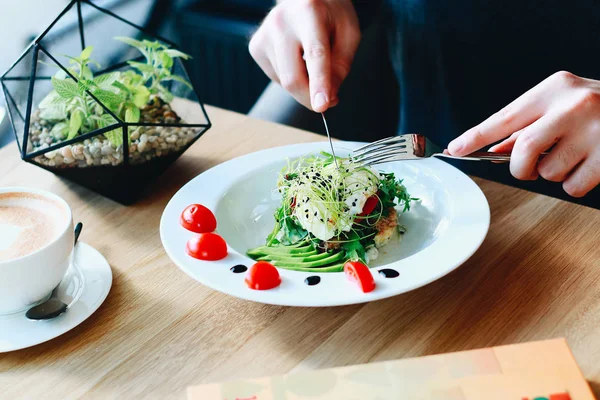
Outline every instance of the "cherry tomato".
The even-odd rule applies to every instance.
[[[260,261],[251,266],[245,279],[246,284],[250,289],[257,290],[267,290],[280,286],[281,280],[278,270],[270,263],[265,261]]]
[[[375,195],[369,197],[366,201],[362,211],[359,215],[360,216],[366,216],[372,213],[375,209],[379,202],[379,198]]]
[[[366,293],[373,291],[375,288],[375,282],[370,270],[366,265],[360,262],[346,262],[344,266],[344,270],[348,278],[352,281],[356,282],[362,291]]]
[[[227,256],[227,245],[224,239],[216,233],[205,233],[198,236],[194,237],[187,242],[186,249],[187,254],[194,258],[209,261],[214,261],[222,259]]]
[[[195,233],[203,233],[212,232],[216,229],[217,223],[215,216],[209,209],[199,204],[191,204],[182,212],[180,222],[183,227]]]

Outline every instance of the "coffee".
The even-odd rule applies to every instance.
[[[51,199],[34,193],[18,192],[0,193],[0,262],[16,259],[28,255],[45,246],[60,235],[65,228],[68,216],[66,210],[57,202]]]

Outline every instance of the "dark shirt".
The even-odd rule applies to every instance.
[[[388,34],[389,54],[399,86],[399,133],[418,132],[426,135],[433,141],[443,146],[466,130],[482,121],[555,72],[565,70],[584,77],[600,80],[600,5],[597,0],[461,0],[455,1],[433,0],[354,0],[363,29],[370,21],[378,8]],[[511,177],[506,165],[465,162],[455,164],[467,172],[528,189],[566,198],[559,184],[540,181],[534,183],[518,181]],[[596,188],[583,203],[600,207],[600,188]]]

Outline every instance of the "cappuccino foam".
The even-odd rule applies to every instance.
[[[18,192],[11,192],[7,193],[0,193],[0,262],[23,257],[47,245],[61,234],[65,227],[67,213],[61,204],[49,198],[34,193]]]

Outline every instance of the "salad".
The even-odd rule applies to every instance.
[[[247,255],[258,261],[267,261],[280,268],[302,271],[337,272],[343,271],[346,261],[356,261],[367,264],[377,258],[379,249],[387,244],[397,232],[403,235],[404,229],[398,222],[398,212],[409,212],[412,198],[403,184],[393,173],[381,172],[354,162],[348,158],[335,158],[330,154],[323,152],[319,156],[304,157],[289,163],[279,175],[277,187],[282,197],[282,203],[275,213],[275,226],[264,245],[247,251]]]

